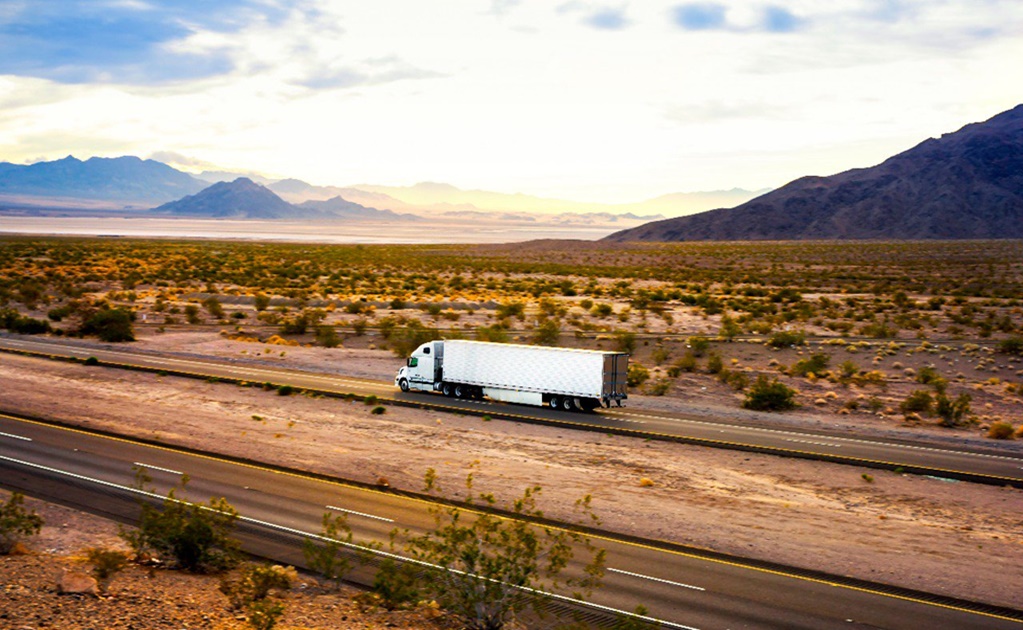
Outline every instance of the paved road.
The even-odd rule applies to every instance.
[[[432,522],[425,502],[370,489],[359,488],[251,465],[67,429],[0,415],[0,485],[124,518],[132,518],[134,501],[127,488],[133,484],[133,466],[145,466],[158,493],[164,494],[185,472],[191,477],[187,495],[196,500],[223,495],[247,519],[276,526],[283,534],[301,532],[318,533],[323,512],[346,513],[358,539],[385,541],[395,526],[420,532]],[[820,629],[835,628],[957,628],[961,629],[1022,628],[1022,623],[1006,618],[846,587],[824,580],[814,580],[608,538],[597,541],[608,550],[608,571],[604,586],[593,599],[599,605],[629,612],[642,603],[652,617],[666,622],[661,627],[711,629],[736,628]],[[248,537],[249,548],[261,554],[296,562],[295,541]]]
[[[591,414],[574,413],[542,408],[446,398],[436,394],[400,392],[392,383],[270,367],[242,365],[225,360],[180,358],[136,352],[129,347],[110,349],[85,348],[57,340],[0,337],[0,348],[58,356],[84,358],[94,356],[104,363],[126,365],[203,376],[285,384],[327,392],[372,395],[402,403],[490,415],[500,418],[603,431],[615,430],[643,437],[678,439],[711,446],[756,450],[786,456],[814,458],[889,469],[902,468],[906,471],[1023,487],[1023,454],[1009,454],[995,449],[957,448],[878,439],[841,436],[819,431],[759,428],[703,418],[626,408],[604,410]]]

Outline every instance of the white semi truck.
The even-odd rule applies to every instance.
[[[411,355],[395,377],[395,383],[401,390],[438,391],[447,396],[481,399],[485,396],[494,400],[572,410],[590,411],[600,406],[620,405],[627,397],[626,386],[628,354],[623,353],[458,340],[438,340],[422,344]]]

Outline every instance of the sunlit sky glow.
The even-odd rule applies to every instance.
[[[0,160],[20,163],[65,157],[136,155],[172,162],[178,167],[247,170],[323,184],[446,182],[457,186],[591,201],[628,202],[680,191],[777,187],[797,177],[872,165],[925,139],[992,116],[1022,102],[1023,3],[1018,0],[787,0],[738,2],[479,0],[276,1],[272,0],[88,0],[0,0]]]

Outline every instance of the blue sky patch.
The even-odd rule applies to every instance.
[[[0,74],[37,77],[64,83],[107,82],[157,83],[215,75],[230,71],[232,64],[223,52],[204,55],[171,53],[165,45],[185,38],[198,29],[235,32],[254,20],[263,20],[273,23],[283,20],[287,12],[255,0],[220,0],[216,1],[178,0],[163,2],[84,2],[65,0],[50,0],[46,2],[29,2],[12,12],[0,25]]]
[[[673,17],[675,24],[686,30],[710,30],[723,28],[725,24],[725,14],[726,8],[723,4],[711,3],[692,3],[676,6],[673,11]]]

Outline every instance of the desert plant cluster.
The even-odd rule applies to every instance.
[[[752,409],[814,408],[821,412],[899,416],[908,424],[931,423],[947,427],[978,426],[994,438],[1016,438],[1023,399],[1023,244],[1015,241],[886,243],[854,242],[626,244],[540,242],[521,245],[333,245],[10,237],[0,240],[0,326],[18,333],[95,336],[107,341],[128,341],[141,331],[217,329],[231,339],[252,344],[243,353],[277,354],[296,344],[377,348],[403,357],[422,342],[439,337],[622,350],[633,355],[632,390],[653,395],[681,395],[697,386]]]

